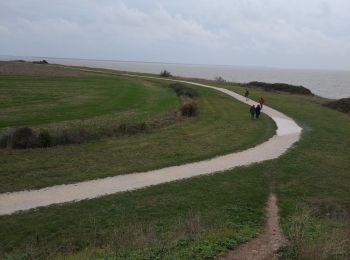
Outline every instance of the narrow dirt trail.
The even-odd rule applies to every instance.
[[[265,105],[262,112],[272,118],[276,124],[277,128],[276,134],[271,138],[265,142],[246,150],[225,155],[202,161],[190,163],[178,166],[173,166],[146,172],[132,173],[99,179],[64,185],[58,185],[36,190],[23,191],[0,194],[0,215],[12,214],[18,211],[55,204],[90,199],[119,192],[128,191],[177,180],[233,169],[234,167],[247,165],[277,158],[283,154],[299,140],[302,129],[298,126],[294,120],[282,113]],[[258,104],[252,100],[246,100],[246,98],[230,90],[188,81],[169,79],[161,79],[157,77],[135,75],[131,74],[122,74],[123,76],[145,78],[170,81],[175,81],[213,89],[226,94],[247,105]],[[87,71],[94,72],[94,70],[85,70]],[[110,74],[121,75],[115,73]]]
[[[277,203],[277,199],[274,194],[270,194],[266,208],[266,223],[264,231],[261,235],[256,238],[249,241],[239,246],[235,249],[231,251],[224,257],[218,258],[218,260],[266,260],[277,259],[277,250],[282,246],[286,244],[286,240],[281,231],[279,224],[278,208]]]

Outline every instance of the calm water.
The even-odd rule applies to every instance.
[[[172,64],[137,62],[114,61],[96,60],[71,59],[51,58],[18,57],[0,56],[0,59],[5,60],[17,59],[34,60],[45,59],[52,63],[57,63],[67,65],[75,65],[115,69],[126,71],[152,73],[158,73],[165,69],[169,71],[175,76],[194,77],[198,78],[213,79],[218,75],[229,81],[238,82],[242,83],[252,81],[260,81],[274,83],[287,83],[295,85],[302,85],[308,88],[317,95],[329,98],[337,98],[350,97],[350,71],[313,70],[278,69],[274,68],[263,68],[245,67],[225,66],[203,65]]]

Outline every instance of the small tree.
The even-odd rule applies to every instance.
[[[164,71],[161,71],[160,76],[165,77],[171,77],[172,76],[170,72],[166,70],[162,70]]]
[[[216,81],[221,82],[226,82],[226,81],[223,77],[219,76],[216,76],[215,79]]]

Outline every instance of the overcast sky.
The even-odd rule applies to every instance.
[[[0,0],[0,54],[7,55],[43,56],[81,58],[168,62],[183,63],[302,68],[350,69],[350,0],[344,0],[180,0],[156,1],[134,0]]]

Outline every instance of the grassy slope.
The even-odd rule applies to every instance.
[[[79,145],[61,146],[44,149],[0,151],[0,162],[2,166],[0,170],[0,192],[46,187],[50,185],[74,182],[90,179],[147,170],[194,161],[250,147],[265,140],[274,133],[274,125],[271,119],[263,116],[259,122],[250,121],[246,106],[225,95],[212,90],[197,87],[200,96],[199,101],[200,114],[197,118],[185,121],[150,133],[137,135],[103,139]],[[165,87],[169,83],[162,83]]]
[[[141,80],[100,77],[79,78],[75,77],[23,76],[1,76],[0,81],[1,100],[0,107],[0,128],[7,127],[26,125],[34,126],[65,121],[89,119],[101,116],[108,117],[112,120],[118,122],[125,121],[144,120],[150,117],[157,116],[171,110],[175,110],[178,103],[178,100],[172,91],[165,88],[161,88],[158,84],[151,84]]]
[[[9,217],[0,217],[0,251],[5,256],[7,252],[13,255],[24,255],[35,257],[43,256],[48,257],[63,253],[69,253],[89,247],[89,252],[79,253],[76,257],[80,259],[95,255],[104,255],[113,256],[116,251],[120,258],[125,259],[149,258],[153,259],[157,256],[161,259],[171,256],[176,259],[191,259],[208,256],[212,256],[226,250],[227,246],[233,247],[238,243],[248,239],[259,232],[263,219],[263,206],[268,194],[268,184],[265,177],[257,171],[247,174],[240,170],[234,172],[230,172],[168,184],[161,185],[135,192],[130,192],[62,206],[55,206]],[[94,247],[106,249],[100,251]]]
[[[278,194],[280,211],[284,230],[292,243],[286,254],[286,258],[311,259],[349,259],[350,255],[350,169],[350,116],[322,106],[323,100],[319,98],[309,98],[285,94],[267,93],[255,88],[251,93],[256,100],[262,95],[267,100],[267,104],[289,115],[297,121],[304,129],[302,137],[296,148],[280,159],[261,164],[260,169],[262,173],[269,173],[272,189]],[[242,87],[228,87],[242,93]]]
[[[76,257],[111,254],[118,248],[120,252],[127,251],[131,255],[137,255],[137,249],[143,249],[142,254],[181,256],[189,259],[211,256],[240,241],[256,233],[262,223],[262,208],[270,189],[278,193],[283,226],[292,243],[292,248],[296,246],[293,234],[294,216],[299,214],[299,206],[315,211],[309,223],[304,223],[307,227],[303,234],[305,238],[304,242],[309,248],[320,238],[325,238],[329,245],[329,234],[338,229],[345,229],[342,223],[349,221],[350,203],[350,171],[350,141],[348,137],[350,130],[349,116],[326,108],[306,98],[284,94],[268,93],[256,89],[251,91],[253,98],[263,95],[269,105],[293,117],[304,129],[302,139],[295,148],[279,159],[247,167],[243,167],[221,174],[163,185],[136,192],[114,195],[99,199],[61,206],[56,206],[10,217],[0,217],[2,249],[39,254],[48,248],[52,249],[64,245],[59,251],[70,251],[88,246],[93,249],[77,254]],[[100,246],[98,240],[104,247],[111,247],[107,253],[93,247]],[[36,233],[45,241],[35,247]],[[300,257],[301,247],[298,253],[289,252],[288,258]],[[243,88],[225,85],[239,92],[244,92]],[[326,244],[320,244],[316,249],[322,253]],[[131,246],[133,250],[129,249],[127,242],[136,241]],[[341,212],[340,216],[332,216],[333,211]],[[76,232],[86,235],[76,236]],[[338,259],[346,259],[344,255]],[[132,237],[135,233],[141,235]],[[121,242],[125,238],[126,244]]]

